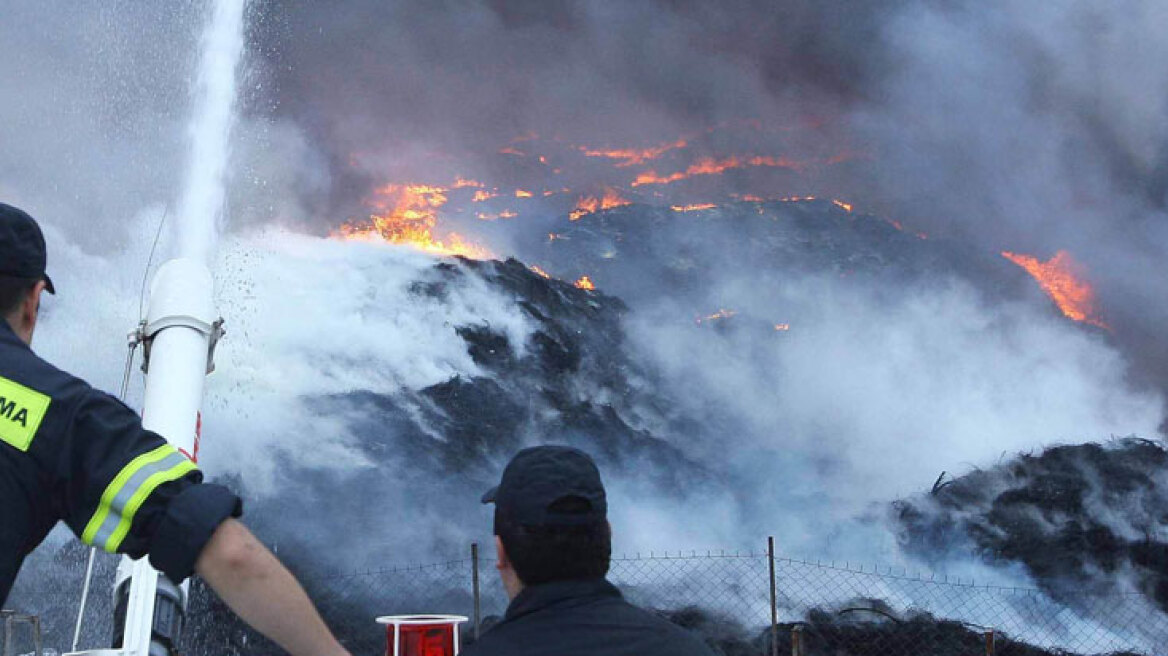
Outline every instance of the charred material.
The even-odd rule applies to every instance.
[[[602,290],[615,294],[636,307],[663,288],[683,297],[700,293],[708,287],[710,271],[738,271],[753,279],[761,272],[810,272],[899,280],[951,275],[979,281],[988,291],[1025,290],[1028,281],[1004,261],[959,243],[912,232],[894,221],[844,208],[831,200],[793,199],[772,201],[727,203],[712,208],[680,213],[666,207],[631,204],[590,214],[554,230],[553,237],[525,247],[524,254],[557,275],[570,280],[587,273]]]
[[[1104,594],[1126,591],[1140,592],[1168,613],[1168,453],[1160,443],[1138,439],[1123,439],[1105,445],[1093,444],[1054,447],[1038,455],[1024,454],[990,469],[974,471],[933,489],[931,494],[897,502],[895,506],[902,545],[924,560],[939,559],[970,549],[987,561],[996,564],[1021,563],[1037,583],[1055,598],[1071,603],[1085,593]]]

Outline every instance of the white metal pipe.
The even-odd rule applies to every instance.
[[[216,335],[216,315],[213,302],[213,279],[207,267],[199,261],[179,258],[169,261],[158,270],[153,281],[146,321],[142,333],[146,346],[146,387],[143,411],[143,426],[159,434],[193,460],[197,457],[199,414],[203,398],[205,378],[211,368],[210,355]],[[156,647],[152,650],[152,633],[160,575],[149,564],[146,558],[134,562],[125,557],[119,566],[115,592],[129,579],[129,590],[121,649],[114,652],[103,650],[90,655],[117,653],[127,656],[149,656],[160,651]],[[180,594],[184,606],[188,587],[183,584]]]
[[[213,280],[206,266],[192,259],[176,259],[168,262],[159,269],[152,284],[150,301],[144,333],[149,345],[143,417],[143,426],[158,433],[193,459],[196,454],[196,434],[206,375],[209,369],[209,354],[216,315],[212,298]]]

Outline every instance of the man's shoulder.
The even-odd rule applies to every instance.
[[[0,342],[0,359],[4,360],[0,368],[0,378],[2,378],[56,398],[64,396],[85,396],[95,390],[84,380],[55,366],[26,347]]]
[[[696,635],[657,614],[629,603],[620,597],[610,597],[568,607],[549,608],[494,626],[464,652],[468,656],[488,656],[505,655],[518,656],[553,653],[573,655],[578,654],[624,656],[711,656],[712,652]]]
[[[651,656],[658,654],[676,654],[680,656],[704,656],[712,653],[702,640],[695,634],[654,612],[630,603],[622,598],[615,600],[614,607],[619,608],[621,614],[632,627],[641,626],[646,633],[652,633],[661,645],[660,650],[651,650],[641,653]]]

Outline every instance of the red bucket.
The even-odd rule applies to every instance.
[[[386,656],[456,656],[460,650],[458,625],[469,620],[467,617],[454,615],[407,615],[377,617],[377,623],[387,625],[387,637]]]

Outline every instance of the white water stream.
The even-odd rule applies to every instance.
[[[224,220],[226,193],[226,176],[231,152],[230,141],[238,99],[237,82],[245,41],[244,36],[246,0],[213,0],[214,4],[200,42],[200,59],[195,82],[193,110],[188,129],[189,150],[186,179],[179,198],[176,214],[176,237],[179,256],[194,258],[209,264],[214,252],[220,227]]]

